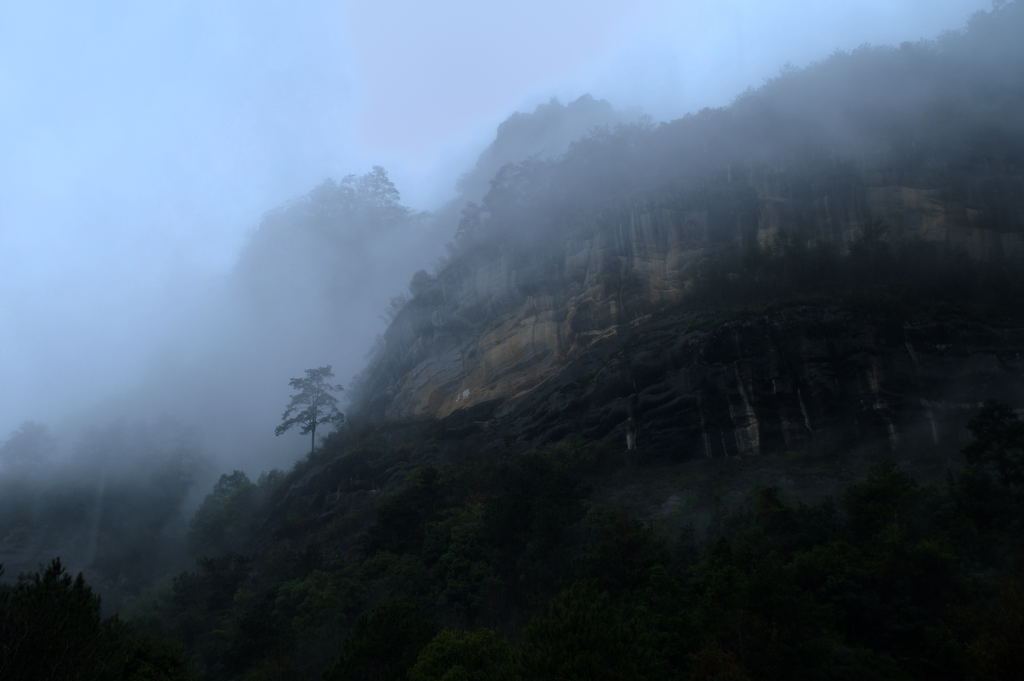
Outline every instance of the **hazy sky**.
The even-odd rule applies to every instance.
[[[961,25],[972,12],[989,6],[988,0],[771,0],[543,0],[374,0],[343,2],[312,0],[0,1],[0,438],[25,417],[42,419],[122,385],[145,364],[153,340],[177,322],[176,311],[208,274],[224,270],[262,212],[332,176],[364,171],[372,162],[386,165],[409,201],[424,208],[446,191],[505,116],[555,95],[568,100],[588,91],[621,106],[639,105],[659,119],[726,102],[749,85],[757,85],[788,61],[798,65],[864,43],[891,43],[927,37]]]

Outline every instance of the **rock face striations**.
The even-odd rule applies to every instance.
[[[368,375],[377,382],[379,415],[389,419],[444,416],[485,403],[502,415],[533,413],[537,422],[520,434],[547,439],[570,435],[603,436],[615,430],[625,439],[631,417],[640,431],[640,443],[697,455],[744,454],[804,446],[818,430],[840,439],[843,433],[887,439],[894,445],[909,430],[937,441],[958,431],[944,428],[951,414],[957,424],[985,398],[1013,399],[1024,392],[1024,330],[1016,321],[952,312],[937,315],[933,308],[872,309],[825,296],[810,302],[781,298],[766,307],[707,305],[700,290],[709,252],[705,219],[658,211],[640,213],[582,240],[566,239],[562,251],[546,251],[540,264],[505,254],[441,273],[427,292],[407,306],[389,330],[384,348]],[[1021,232],[986,232],[965,222],[946,219],[916,233],[922,239],[942,239],[986,255],[983,264],[1012,257]],[[753,232],[763,241],[776,229],[767,210]],[[848,240],[864,227],[852,221],[839,237]],[[915,216],[905,205],[896,215]]]
[[[465,209],[451,258],[437,273],[414,282],[413,298],[392,322],[364,378],[361,409],[371,417],[400,420],[470,415],[509,438],[542,442],[569,436],[621,438],[622,445],[682,456],[742,455],[859,441],[894,447],[908,441],[937,443],[958,436],[964,416],[987,397],[1019,401],[1024,392],[1024,326],[1014,297],[1024,265],[1024,129],[1014,113],[1024,110],[1024,49],[1010,44],[998,71],[985,72],[989,52],[969,49],[972,44],[1013,41],[1002,25],[980,23],[942,43],[840,55],[802,72],[787,74],[724,110],[708,111],[659,127],[636,125],[599,133],[576,144],[559,160],[529,162],[502,168],[482,204]]]

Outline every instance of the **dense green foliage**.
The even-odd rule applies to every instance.
[[[37,573],[22,575],[15,584],[0,584],[0,678],[12,680],[93,681],[186,681],[193,678],[188,670],[184,653],[180,646],[140,634],[114,617],[103,619],[100,614],[100,602],[80,574],[73,579],[59,561],[54,559],[49,566]]]
[[[268,518],[269,509],[292,509],[286,492],[309,468],[340,455],[341,471],[357,487],[370,487],[405,454],[335,442],[290,475],[273,474],[253,484],[241,473],[223,476],[192,525],[198,547],[213,554],[138,605],[130,625],[100,616],[99,600],[80,577],[73,579],[59,562],[0,588],[0,670],[6,678],[103,679],[190,679],[181,650],[164,641],[175,637],[189,650],[202,679],[326,678],[331,679],[853,679],[1006,679],[1024,662],[1018,643],[1024,632],[1024,494],[1005,466],[1021,452],[1024,420],[993,402],[971,422],[974,441],[964,450],[969,464],[940,483],[920,484],[892,464],[878,464],[868,477],[832,497],[808,504],[785,498],[776,488],[758,488],[704,529],[641,518],[601,499],[595,490],[607,481],[635,475],[631,466],[605,450],[574,441],[543,451],[487,460],[465,459],[411,468],[404,482],[383,494],[352,494],[341,509],[321,517]],[[211,536],[208,528],[224,524],[235,537]]]
[[[1024,486],[1024,423],[1007,405],[989,401],[972,420],[969,426],[976,438],[974,442],[966,448],[964,453],[972,463],[994,469],[1003,483],[1018,489]]]
[[[409,469],[403,482],[384,494],[353,493],[333,511],[316,518],[297,516],[283,489],[303,476],[303,468],[271,485],[261,506],[294,515],[252,530],[241,551],[204,559],[146,607],[148,627],[184,640],[208,679],[326,676],[331,679],[823,679],[1001,679],[1019,664],[1024,584],[1024,499],[1018,486],[1000,475],[999,462],[1020,452],[1020,419],[1011,411],[990,405],[971,424],[976,440],[966,451],[973,462],[939,483],[920,484],[892,464],[878,464],[868,476],[835,496],[809,504],[786,498],[775,488],[758,488],[701,531],[676,522],[650,522],[600,498],[594,489],[632,469],[607,451],[577,442],[505,458],[453,461]],[[347,473],[361,469],[359,488],[396,466],[396,453],[336,443],[303,466],[312,467],[339,455]]]

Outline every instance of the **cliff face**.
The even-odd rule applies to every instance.
[[[915,248],[929,244],[986,262],[1018,261],[1024,253],[1024,205],[1015,205],[1017,219],[994,224],[991,211],[940,188],[837,182],[810,197],[805,186],[777,177],[747,177],[731,195],[746,197],[747,206],[719,225],[714,206],[687,200],[635,205],[584,233],[570,234],[529,257],[512,247],[465,259],[441,273],[432,290],[405,309],[388,332],[386,350],[372,368],[383,416],[389,419],[440,418],[480,405],[520,419],[521,434],[548,439],[577,432],[625,438],[629,429],[640,431],[640,442],[700,455],[745,454],[804,446],[815,434],[869,436],[895,445],[904,437],[941,440],[951,409],[957,421],[985,398],[1024,394],[1024,333],[1019,327],[998,328],[985,321],[921,318],[910,309],[882,314],[851,310],[839,304],[787,305],[762,313],[710,312],[693,294],[708,256],[723,249],[770,249],[792,229],[802,243],[827,242],[843,253],[875,224],[885,225],[885,242]],[[1009,179],[1023,196],[1020,177]]]
[[[1024,396],[1020,362],[1022,318],[1014,296],[1024,291],[1024,124],[1024,48],[1019,38],[1024,12],[1016,6],[996,19],[977,18],[966,31],[937,42],[837,55],[803,71],[786,74],[722,110],[706,111],[655,127],[640,125],[602,132],[571,145],[564,157],[502,167],[480,205],[462,214],[452,259],[432,278],[424,275],[387,333],[364,378],[362,409],[384,419],[499,417],[493,426],[520,440],[550,439],[575,433],[632,438],[704,455],[758,453],[852,435],[896,445],[912,431],[932,441],[942,438],[943,410],[972,410],[983,398]]]
[[[904,444],[929,445],[956,443],[964,419],[986,398],[1018,399],[1024,384],[1024,330],[950,318],[923,323],[884,317],[866,318],[860,311],[828,306],[795,306],[764,312],[732,316],[684,313],[644,320],[619,331],[618,338],[568,363],[565,369],[538,385],[527,399],[503,403],[500,409],[510,415],[514,433],[532,441],[548,441],[568,436],[615,440],[626,449],[632,431],[641,449],[678,457],[762,454],[813,447],[848,451],[862,444],[878,444],[894,449]]]

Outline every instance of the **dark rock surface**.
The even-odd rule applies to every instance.
[[[840,307],[798,306],[762,313],[723,318],[708,314],[665,315],[595,346],[531,393],[501,405],[495,412],[518,439],[538,444],[576,435],[589,439],[608,439],[627,449],[627,432],[635,429],[638,453],[672,459],[748,455],[827,447],[847,450],[855,444],[895,449],[902,445],[956,447],[967,419],[985,399],[1019,400],[1024,393],[1024,327],[999,327],[963,319],[937,320],[917,324],[910,320],[865,318],[864,313]]]

